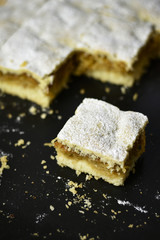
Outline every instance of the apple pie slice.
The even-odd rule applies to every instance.
[[[128,177],[129,173],[134,167],[137,160],[145,150],[145,127],[148,122],[147,117],[141,113],[129,111],[125,112],[110,104],[100,100],[86,98],[79,106],[76,111],[74,116],[69,119],[59,133],[57,137],[53,142],[57,152],[57,161],[60,166],[67,166],[77,171],[77,173],[83,172],[94,176],[96,179],[101,178],[108,182],[118,186],[123,185],[126,178]]]

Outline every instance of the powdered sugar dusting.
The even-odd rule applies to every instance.
[[[117,199],[118,204],[125,206],[128,205],[126,206],[131,206],[132,207],[138,211],[144,213],[148,213],[148,212],[145,208],[144,210],[145,206],[141,207],[137,205],[135,205],[132,203],[131,203],[128,201],[118,199],[118,201]]]

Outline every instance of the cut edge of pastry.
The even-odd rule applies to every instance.
[[[22,74],[15,74],[6,71],[0,72],[0,89],[5,93],[20,97],[20,98],[29,100],[34,102],[43,107],[49,107],[49,106],[52,101],[58,94],[67,84],[72,71],[73,71],[73,63],[74,63],[73,59],[70,55],[63,63],[62,62],[58,68],[52,73],[48,76],[43,79],[37,78],[31,74],[27,72],[25,74],[25,70],[23,70]]]
[[[102,162],[100,158],[98,157],[97,159],[93,160],[93,158],[89,155],[81,152],[80,148],[79,151],[79,155],[75,149],[76,148],[71,148],[66,145],[63,145],[63,141],[56,139],[52,142],[57,152],[57,157],[56,155],[57,162],[60,166],[64,167],[65,166],[70,167],[70,168],[75,170],[78,174],[82,172],[91,175],[97,179],[102,178],[103,180],[116,186],[124,185],[125,180],[133,169],[137,160],[138,160],[141,155],[145,150],[145,133],[144,128],[139,134],[136,139],[134,143],[132,148],[128,150],[128,155],[125,161],[124,167],[122,168],[120,164],[113,162],[109,164]]]
[[[155,58],[158,54],[159,48],[158,46],[160,42],[160,34],[152,33],[150,37],[144,47],[142,47],[137,57],[137,59],[130,70],[127,70],[127,66],[125,62],[119,61],[112,61],[108,55],[104,53],[96,53],[98,52],[91,53],[87,52],[87,49],[83,51],[79,50],[73,51],[63,62],[59,64],[53,72],[43,78],[40,77],[24,68],[20,69],[18,71],[10,69],[6,69],[0,66],[0,88],[3,92],[20,97],[20,98],[29,100],[34,102],[44,107],[48,107],[52,101],[57,95],[66,85],[68,81],[71,74],[76,75],[86,75],[94,78],[103,82],[109,82],[114,84],[123,85],[127,87],[131,87],[134,84],[135,80],[138,80],[144,72],[146,67],[149,63],[151,58]]]
[[[160,46],[159,48],[160,40],[160,33],[153,31],[149,37],[146,43],[140,50],[136,57],[133,60],[132,66],[129,68],[125,62],[121,61],[115,61],[111,59],[109,55],[100,52],[95,54],[85,51],[86,50],[77,53],[77,58],[78,66],[74,72],[75,75],[79,75],[83,74],[94,78],[103,82],[108,82],[119,85],[123,85],[127,87],[132,87],[135,81],[140,79],[142,75],[146,70],[146,68],[149,64],[151,59],[158,57],[160,54]]]

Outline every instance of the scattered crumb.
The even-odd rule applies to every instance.
[[[8,161],[7,156],[3,155],[5,156],[0,157],[1,166],[0,169],[0,177],[2,174],[4,169],[8,169],[11,167],[8,165],[7,164]]]
[[[18,146],[24,145],[24,139],[19,139],[17,143],[14,144],[16,148]]]
[[[40,115],[41,119],[45,119],[47,115],[46,113],[43,113]]]
[[[48,114],[52,115],[54,112],[51,108],[48,112]]]
[[[50,205],[50,210],[53,211],[54,211],[54,206],[52,205]]]
[[[47,169],[47,165],[45,165],[44,164],[43,169]]]
[[[43,159],[41,162],[42,165],[46,163],[45,159],[44,161]]]
[[[39,237],[39,233],[33,233],[32,235],[36,237]]]
[[[37,114],[37,110],[35,106],[31,106],[29,109],[29,111],[32,115],[36,115]]]
[[[133,96],[133,101],[136,101],[138,97],[138,93],[135,93]]]
[[[26,147],[29,146],[31,143],[32,142],[28,141],[27,140],[26,145],[22,146],[22,149],[28,148]]]
[[[53,147],[52,141],[51,143],[44,143],[44,146]],[[53,141],[53,140],[52,140]]]
[[[49,171],[46,171],[46,174],[49,174]]]
[[[83,94],[81,95],[85,94],[85,89],[81,88],[83,89],[80,89],[80,94]]]
[[[12,117],[13,117],[11,113],[8,113],[7,115],[8,119],[12,119]]]
[[[110,93],[110,88],[108,87],[106,87],[105,90],[106,93]]]
[[[26,115],[26,113],[20,113],[19,116],[21,117],[25,117]]]
[[[1,102],[0,103],[0,110],[4,110],[5,109],[5,105]]]
[[[50,155],[50,158],[53,160],[56,158],[52,155]]]
[[[107,199],[107,195],[103,193],[103,197],[106,199]]]
[[[124,86],[121,87],[121,92],[122,94],[126,94],[126,87]]]
[[[63,118],[61,117],[63,116],[59,115],[57,116],[58,120],[61,120]]]
[[[133,224],[129,224],[128,227],[129,228],[133,228]]]

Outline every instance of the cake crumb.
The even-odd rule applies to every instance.
[[[15,145],[15,147],[24,145],[24,139],[19,139],[17,143],[13,144]]]
[[[53,211],[55,210],[53,209],[55,209],[53,205],[50,205],[50,210]]]
[[[42,165],[46,163],[45,159],[44,161],[43,159],[41,162]]]
[[[133,224],[129,224],[128,227],[129,228],[133,228]]]
[[[29,111],[32,115],[36,115],[37,114],[37,110],[35,106],[31,106],[29,109]]]
[[[85,89],[81,88],[83,89],[80,89],[80,94],[83,94],[81,95],[85,94]]]
[[[122,94],[126,94],[126,87],[124,86],[121,87],[121,92]]]
[[[52,143],[44,143],[44,146],[53,147]],[[52,141],[53,141],[53,140],[52,139]]]
[[[59,115],[57,116],[58,120],[61,120],[63,118],[61,117],[63,116]]]
[[[40,115],[41,119],[45,119],[47,116],[47,114],[45,113],[43,113]]]
[[[138,93],[135,93],[133,96],[133,101],[136,101],[138,98]]]
[[[7,165],[8,160],[7,157],[9,157],[5,155],[1,157],[0,158],[1,165],[0,170],[0,177],[2,174],[4,169],[10,169],[10,167],[11,166]]]
[[[108,87],[106,87],[105,90],[106,93],[110,93],[110,88]]]
[[[39,237],[39,235],[40,234],[36,233],[31,234],[36,237]]]
[[[8,113],[7,115],[8,119],[12,119],[12,117],[13,117],[11,113]]]
[[[50,155],[50,158],[53,160],[56,158],[52,155]]]
[[[22,146],[22,149],[28,148],[26,147],[29,146],[31,143],[32,142],[28,141],[27,140],[26,145]]]
[[[51,108],[48,112],[49,115],[52,115],[54,112]]]

